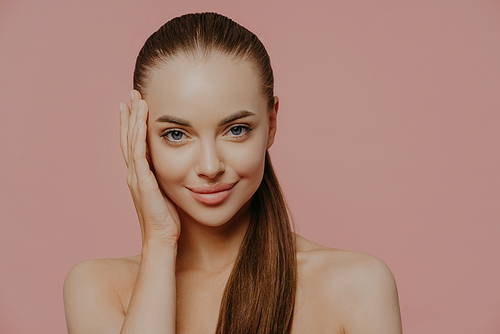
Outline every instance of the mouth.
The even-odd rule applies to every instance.
[[[237,182],[232,183],[218,183],[214,185],[204,185],[196,187],[187,187],[194,199],[204,204],[209,205],[215,205],[220,203],[224,201],[230,194],[234,186]]]

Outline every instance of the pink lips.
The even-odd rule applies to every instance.
[[[200,202],[207,205],[215,205],[220,203],[228,197],[232,190],[236,182],[232,183],[218,183],[214,185],[206,185],[195,187],[187,188],[195,199]]]

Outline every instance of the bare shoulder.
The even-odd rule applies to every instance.
[[[94,269],[109,271],[113,272],[117,270],[124,270],[139,264],[140,260],[140,254],[135,256],[116,258],[89,259],[81,261],[76,264],[72,268],[69,273],[78,272],[88,272]]]
[[[324,274],[319,275],[320,279],[345,281],[354,287],[358,285],[364,286],[367,284],[380,284],[395,285],[394,278],[390,269],[383,261],[376,257],[362,252],[341,250],[340,249],[330,248],[314,243],[302,237],[297,236],[297,258],[299,265],[303,271],[309,272],[318,278],[318,271]],[[310,273],[303,273],[308,275]]]
[[[69,272],[64,283],[64,289],[83,288],[89,285],[97,286],[105,289],[118,291],[123,285],[128,283],[128,279],[132,278],[137,273],[140,261],[140,255],[130,257],[95,259],[89,259],[78,262]]]
[[[401,333],[401,326],[398,297],[395,279],[389,267],[381,260],[366,253],[329,248],[314,243],[297,235],[297,255],[299,278],[310,296],[320,296],[317,301],[329,312],[336,321],[341,322],[346,333],[362,333],[369,328],[372,333]],[[381,329],[375,331],[375,327]]]
[[[63,294],[66,319],[69,333],[82,333],[98,331],[110,332],[119,331],[123,323],[125,302],[124,298],[131,286],[133,287],[139,264],[138,256],[130,257],[102,259],[90,259],[79,262],[69,271],[64,283]],[[89,317],[100,321],[88,322]],[[99,326],[97,329],[91,326]]]

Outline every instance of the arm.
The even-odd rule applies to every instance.
[[[148,245],[143,247],[140,267],[130,302],[129,308],[122,327],[121,334],[138,333],[153,333],[151,334],[175,333],[176,286],[175,281],[175,249],[162,243]]]
[[[159,334],[175,334],[176,304],[175,260],[180,227],[177,211],[172,202],[163,194],[149,165],[147,155],[146,132],[147,104],[136,91],[132,91],[132,112],[128,112],[128,107],[122,102],[121,109],[121,146],[129,171],[127,180],[141,225],[143,247],[140,266],[127,314],[120,334],[144,333]]]
[[[111,333],[134,334],[132,333],[175,334],[176,298],[175,265],[177,242],[180,231],[179,220],[175,206],[161,191],[148,163],[146,137],[147,104],[141,98],[137,91],[132,91],[131,111],[125,103],[121,103],[121,147],[128,169],[127,181],[134,201],[142,232],[142,257],[127,313],[125,315],[120,298],[115,288],[117,274],[110,265],[106,265],[105,260],[89,260],[81,262],[74,267],[67,276],[64,287],[64,297],[66,316],[69,334]]]

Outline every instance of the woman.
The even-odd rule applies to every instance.
[[[130,107],[121,102],[121,147],[128,169],[127,179],[140,222],[142,235],[142,253],[134,257],[115,259],[87,260],[76,265],[68,275],[64,288],[65,309],[69,333],[402,333],[396,287],[391,272],[383,262],[366,254],[330,249],[313,243],[292,233],[285,203],[267,153],[274,140],[279,102],[273,91],[273,76],[267,51],[255,35],[227,18],[214,13],[187,14],[169,21],[147,40],[137,59]]]

